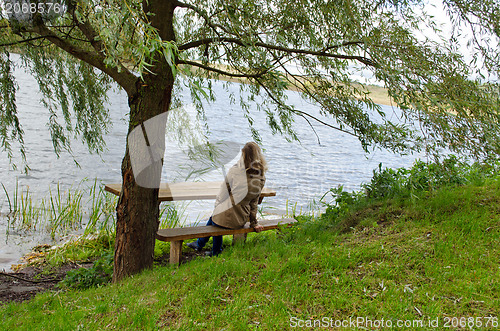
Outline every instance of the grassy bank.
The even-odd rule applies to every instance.
[[[64,330],[127,329],[242,330],[260,327],[267,330],[290,329],[297,325],[339,326],[375,328],[379,324],[396,327],[398,323],[428,329],[432,327],[459,326],[478,328],[479,324],[492,328],[498,324],[500,305],[500,179],[496,170],[486,175],[482,168],[470,168],[463,174],[458,165],[440,167],[418,165],[410,170],[379,170],[362,193],[348,193],[338,189],[332,190],[324,199],[328,204],[327,211],[320,217],[299,216],[299,225],[282,231],[251,234],[245,245],[227,248],[218,258],[199,258],[177,267],[157,267],[119,283],[81,291],[62,291],[43,294],[26,303],[0,306],[1,329]]]

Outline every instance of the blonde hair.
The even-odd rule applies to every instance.
[[[254,142],[247,142],[242,149],[242,155],[244,162],[245,168],[247,172],[258,172],[263,175],[268,169],[266,161],[260,147]]]

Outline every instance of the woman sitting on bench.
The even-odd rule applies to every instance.
[[[242,150],[241,157],[237,163],[229,170],[216,199],[214,211],[206,225],[211,225],[223,228],[236,229],[243,228],[247,221],[251,222],[249,226],[254,228],[256,232],[262,231],[263,227],[258,224],[256,216],[259,199],[260,195],[265,183],[265,173],[267,170],[267,164],[260,148],[255,142],[247,142]],[[213,247],[211,252],[207,252],[207,255],[214,256],[218,255],[222,250],[222,236],[213,236]],[[187,244],[188,247],[201,251],[208,241],[210,237],[198,238],[197,241]]]

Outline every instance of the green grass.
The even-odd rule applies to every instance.
[[[31,264],[38,265],[42,265],[49,273],[53,269],[67,263],[75,263],[92,261],[114,250],[114,236],[105,234],[90,237],[88,236],[82,237],[75,240],[69,241],[62,245],[55,247],[47,248],[43,250],[38,259],[31,261]]]
[[[293,329],[290,322],[317,323],[325,318],[339,321],[360,318],[388,321],[438,320],[440,329],[448,318],[472,318],[499,317],[500,305],[500,183],[498,177],[458,186],[450,186],[412,193],[411,197],[400,195],[359,201],[340,211],[315,218],[302,216],[298,225],[288,230],[250,235],[246,244],[229,248],[218,258],[199,258],[178,267],[155,267],[120,283],[82,291],[60,291],[42,294],[23,304],[10,303],[0,307],[1,329],[48,330],[144,329],[217,330],[242,330],[258,328],[269,330]]]

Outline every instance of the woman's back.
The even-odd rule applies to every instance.
[[[244,163],[240,161],[229,170],[224,183],[222,185],[216,200],[214,211],[212,216],[215,223],[221,226],[232,228],[242,228],[246,222],[256,220],[256,209],[260,195],[265,183],[265,176],[258,171],[248,171],[244,169]]]

